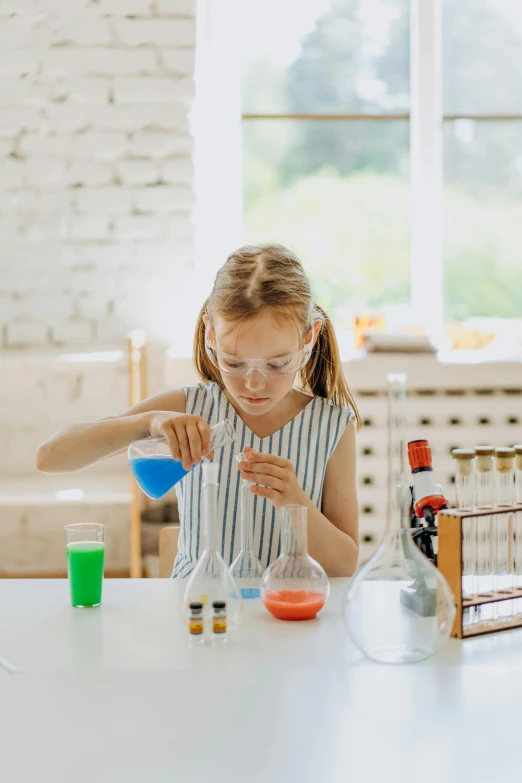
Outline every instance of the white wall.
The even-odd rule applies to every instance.
[[[193,141],[188,123],[194,95],[195,0],[0,0],[0,343],[5,349],[71,346],[120,342],[129,328],[144,327],[152,341],[168,343],[181,327],[185,300],[194,275],[193,198]]]

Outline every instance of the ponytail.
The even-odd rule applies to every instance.
[[[212,381],[217,383],[222,387],[223,385],[220,373],[212,363],[207,353],[205,341],[206,337],[206,328],[203,317],[207,312],[210,296],[205,302],[199,313],[196,326],[194,337],[193,353],[195,366],[200,378],[204,381]]]
[[[357,429],[360,429],[362,424],[361,418],[353,396],[347,384],[343,373],[336,336],[332,323],[323,309],[314,303],[313,315],[319,316],[321,327],[313,348],[311,356],[302,373],[303,387],[314,396],[319,396],[332,401],[336,404],[350,406],[355,414]]]

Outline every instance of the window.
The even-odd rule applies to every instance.
[[[520,251],[522,236],[522,5],[519,0],[460,0],[444,4],[443,22],[444,112],[444,192],[445,226],[444,249],[446,317],[451,320],[462,320],[469,317],[520,317],[522,313],[522,262]]]
[[[242,38],[242,121],[244,240],[251,242],[274,240],[291,246],[305,263],[318,301],[333,317],[341,333],[352,328],[354,312],[370,307],[386,311],[388,324],[424,310],[423,296],[444,299],[436,304],[447,321],[461,321],[474,316],[516,317],[522,313],[522,264],[519,257],[522,213],[522,4],[517,0],[439,0],[411,0],[418,14],[413,14],[407,0],[243,0],[240,6]],[[434,123],[433,148],[426,150],[425,137],[416,149],[439,168],[430,183],[432,203],[443,203],[443,222],[416,206],[420,194],[413,189],[412,168],[417,165],[417,182],[422,182],[423,160],[411,160],[410,117],[415,110],[423,123]],[[410,89],[410,37],[417,37],[423,73],[436,75],[431,81]],[[433,50],[423,45],[422,36],[432,35],[433,20],[440,20],[441,33]],[[443,68],[442,94],[437,94],[437,69]],[[427,220],[431,230],[423,253],[422,241]],[[440,279],[440,285],[422,285],[425,276],[427,281]]]
[[[242,75],[244,216],[246,241],[276,240],[293,247],[305,264],[318,300],[334,318],[339,328],[351,328],[353,308],[405,305],[409,300],[409,68],[407,43],[409,35],[408,0],[367,1],[351,0],[318,0],[304,3],[300,0],[252,2],[243,3],[245,37]]]

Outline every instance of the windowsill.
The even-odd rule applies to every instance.
[[[522,354],[509,356],[496,355],[492,351],[476,349],[478,350],[445,350],[434,353],[424,352],[374,352],[370,353],[363,351],[353,354],[351,356],[342,358],[343,363],[368,360],[378,360],[385,357],[389,359],[393,357],[397,357],[406,358],[410,361],[436,361],[441,364],[451,364],[462,365],[492,363],[518,363],[522,362]]]
[[[436,361],[442,364],[464,364],[462,365],[489,363],[522,363],[522,349],[519,355],[502,355],[499,351],[498,355],[487,349],[478,349],[476,350],[446,350],[435,353],[425,352],[411,352],[405,351],[373,352],[369,353],[363,350],[355,351],[350,353],[346,352],[341,354],[341,360],[343,364],[352,362],[390,360],[394,358],[411,361]],[[167,361],[175,361],[192,362],[192,346],[182,345],[171,345],[167,350],[166,355]]]

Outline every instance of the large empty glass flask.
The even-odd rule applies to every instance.
[[[405,435],[405,400],[406,374],[387,375],[388,389],[388,526],[383,542],[371,559],[361,567],[349,586],[345,597],[344,614],[349,634],[359,649],[370,658],[383,663],[404,663],[420,661],[434,653],[448,639],[456,612],[453,596],[447,582],[437,569],[422,553],[412,539],[409,516],[411,497],[406,468],[407,463]]]

